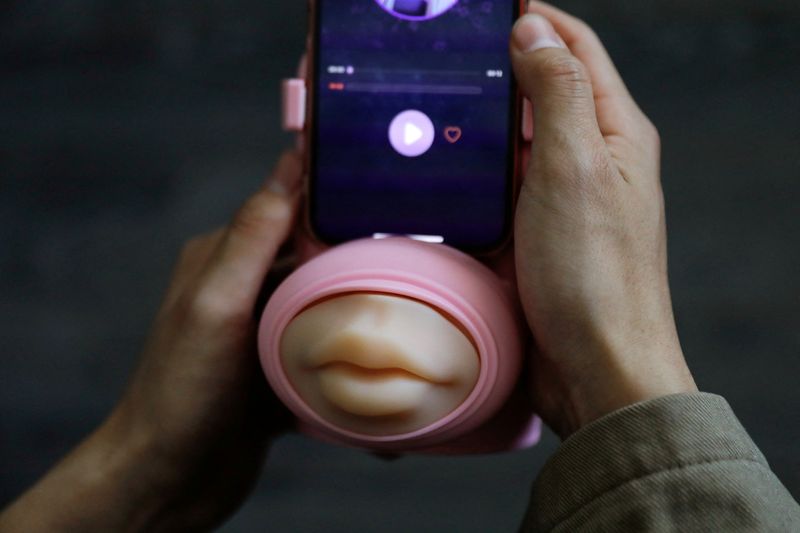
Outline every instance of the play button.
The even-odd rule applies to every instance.
[[[435,136],[435,128],[429,117],[420,111],[414,110],[407,110],[396,116],[391,123],[389,129],[389,140],[394,149],[400,154],[406,157],[417,157],[427,152],[432,146]]]
[[[407,122],[405,126],[404,144],[408,146],[412,145],[422,138],[423,134],[422,130],[413,124]]]

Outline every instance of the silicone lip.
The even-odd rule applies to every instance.
[[[498,377],[498,355],[497,346],[485,321],[470,305],[457,294],[424,278],[405,272],[382,269],[378,270],[359,270],[342,273],[309,285],[302,291],[281,302],[278,308],[269,309],[265,314],[280,319],[270,320],[269,325],[262,333],[269,340],[268,353],[273,355],[264,359],[265,371],[275,392],[300,420],[322,429],[332,437],[357,446],[404,443],[423,445],[442,442],[475,428],[485,419],[474,416],[491,393]],[[360,292],[381,293],[417,299],[447,314],[459,323],[475,343],[480,359],[479,377],[471,393],[455,410],[432,424],[409,433],[379,436],[362,434],[343,429],[327,421],[314,412],[296,392],[288,379],[278,356],[283,331],[300,312],[317,301],[337,295]]]

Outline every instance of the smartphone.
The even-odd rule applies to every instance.
[[[510,31],[521,10],[520,0],[317,0],[312,2],[311,21],[310,108],[308,217],[311,231],[323,243],[334,244],[362,237],[404,235],[431,242],[442,242],[472,253],[492,252],[507,242],[511,232],[519,124],[520,101],[511,70],[508,47]]]

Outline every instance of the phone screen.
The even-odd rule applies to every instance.
[[[313,232],[325,242],[334,243],[362,237],[401,234],[472,250],[492,249],[503,242],[510,230],[516,134],[516,90],[511,74],[508,43],[511,28],[519,13],[519,0],[316,0],[315,18],[309,214]]]

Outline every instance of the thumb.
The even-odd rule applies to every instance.
[[[513,28],[511,42],[511,56],[515,74],[522,92],[533,104],[535,116],[535,141],[539,146],[557,143],[562,149],[565,145],[577,149],[595,148],[602,139],[596,116],[591,80],[587,68],[567,48],[564,42],[547,19],[538,14],[527,14],[520,18]]]

